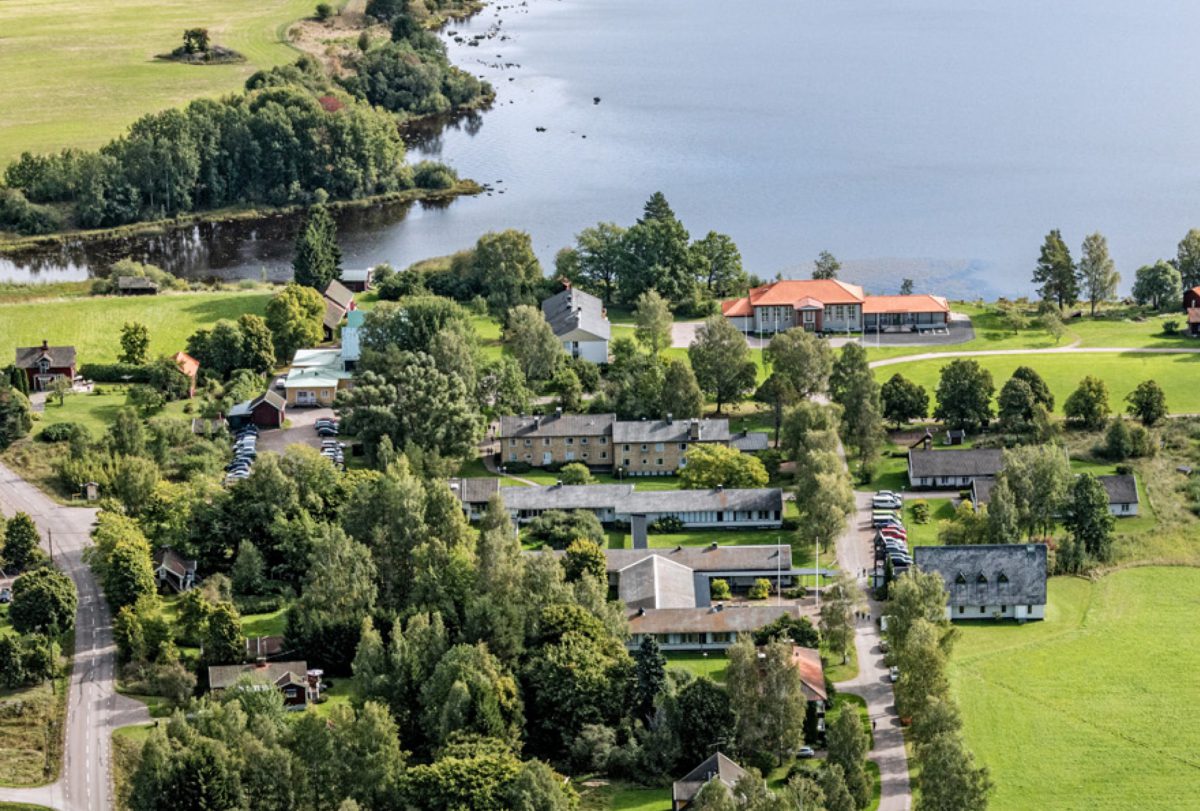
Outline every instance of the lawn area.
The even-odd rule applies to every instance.
[[[938,533],[940,529],[940,522],[953,520],[955,509],[952,499],[943,499],[933,498],[924,500],[928,502],[930,510],[930,520],[924,524],[916,523],[913,512],[913,502],[922,500],[913,493],[906,499],[903,511],[903,519],[906,530],[909,547],[938,544]]]
[[[127,321],[137,321],[146,325],[149,331],[151,356],[172,354],[185,348],[187,338],[199,328],[211,326],[220,319],[235,319],[245,313],[263,314],[271,293],[264,288],[250,291],[237,290],[197,293],[169,293],[151,297],[99,297],[77,298],[28,303],[0,304],[0,331],[9,347],[39,345],[44,338],[52,345],[72,345],[76,347],[79,364],[116,362],[120,351],[120,329]],[[216,70],[220,68],[189,68],[193,70]]]
[[[578,787],[581,795],[581,811],[671,811],[671,787],[647,788],[630,784],[616,783],[597,787]]]
[[[490,361],[500,357],[504,351],[501,341],[501,327],[500,322],[489,316],[483,315],[471,316],[471,322],[479,341],[484,357]]]
[[[1194,807],[1196,752],[1200,750],[1200,732],[1191,709],[1200,701],[1200,627],[1195,624],[1196,594],[1200,587],[1200,569],[1182,568],[1134,568],[1111,574],[1094,583],[1081,579],[1051,579],[1046,621],[1024,625],[965,624],[951,660],[952,685],[964,719],[967,742],[978,758],[989,767],[997,788],[989,806],[995,811],[1027,809],[1033,797],[1039,809],[1120,808],[1186,809]]]
[[[706,676],[720,683],[724,683],[728,666],[728,659],[723,651],[713,651],[707,654],[701,653],[668,652],[663,654],[667,661],[668,667],[677,668],[688,672],[695,676]]]
[[[246,78],[256,70],[295,61],[299,54],[283,40],[286,24],[313,13],[312,0],[268,0],[256,4],[238,0],[212,0],[201,5],[187,0],[86,0],[68,5],[50,0],[33,0],[3,4],[0,16],[5,45],[0,51],[0,73],[6,80],[0,87],[0,168],[24,151],[48,152],[67,147],[95,148],[121,134],[140,115],[182,105],[193,98],[218,96],[241,89]],[[208,28],[213,42],[236,50],[248,59],[243,64],[198,66],[153,60],[155,55],[166,53],[180,45],[183,30],[194,27]]]
[[[1161,385],[1165,393],[1169,410],[1173,413],[1200,413],[1200,389],[1191,383],[1200,372],[1200,354],[1168,355],[1153,355],[1124,353],[1083,354],[991,356],[975,358],[982,367],[990,371],[997,393],[1018,366],[1026,365],[1036,370],[1046,381],[1055,397],[1056,414],[1061,415],[1063,403],[1085,375],[1091,375],[1102,379],[1108,387],[1110,407],[1116,412],[1124,411],[1124,397],[1144,380],[1154,379]],[[950,360],[934,359],[875,368],[875,376],[881,383],[898,372],[927,389],[933,401],[940,370]]]

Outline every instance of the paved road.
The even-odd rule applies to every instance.
[[[1111,354],[1115,353],[1136,354],[1200,354],[1200,348],[1178,347],[1135,347],[1131,348],[1109,347],[1084,347],[1073,344],[1067,346],[1039,349],[970,350],[922,353],[878,360],[869,363],[870,368],[876,368],[925,360],[949,358],[1024,355],[1091,354]]]
[[[64,811],[106,811],[111,807],[109,769],[110,733],[119,726],[150,721],[144,704],[116,694],[114,678],[117,664],[109,613],[99,587],[82,557],[96,513],[95,509],[59,506],[6,467],[0,464],[0,507],[7,516],[19,511],[32,515],[42,536],[44,549],[52,539],[54,562],[74,580],[79,594],[74,660],[69,689],[65,760],[62,773],[55,783],[35,789],[0,789],[0,801],[36,803]]]
[[[874,620],[882,614],[882,605],[871,598],[864,578],[858,577],[865,590],[864,598],[870,609],[871,621],[861,621],[857,626],[855,640],[859,669],[856,678],[836,684],[837,690],[858,695],[866,699],[868,711],[874,725],[874,746],[868,757],[880,767],[881,793],[879,811],[907,811],[912,803],[908,767],[902,730],[896,712],[892,687],[879,645],[879,632]],[[872,531],[866,517],[870,515],[871,493],[856,492],[857,513],[837,543],[837,559],[842,570],[857,575],[873,567]]]

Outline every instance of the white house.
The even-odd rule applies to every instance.
[[[608,345],[611,335],[611,326],[601,299],[572,287],[564,281],[564,290],[542,302],[543,315],[568,355],[581,358],[599,364],[608,363]]]
[[[975,479],[996,476],[1003,466],[1002,450],[996,449],[939,450],[911,449],[908,458],[908,477],[910,486],[914,488],[961,488],[970,487]]]
[[[918,546],[913,549],[914,565],[922,571],[935,572],[941,576],[948,593],[947,618],[951,620],[1012,619],[1020,621],[1045,619],[1047,570],[1047,548],[1045,544],[987,544],[951,546]]]
[[[1110,514],[1119,517],[1130,517],[1138,515],[1139,509],[1139,501],[1136,480],[1132,473],[1122,475],[1110,475],[1097,477],[1108,495]]]

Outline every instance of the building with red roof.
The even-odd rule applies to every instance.
[[[835,279],[831,280],[782,280],[751,289],[746,297],[722,302],[722,314],[744,333],[772,334],[796,327],[812,332],[839,333],[944,326],[949,320],[949,305],[945,298],[931,295],[870,296],[865,294],[862,287]]]

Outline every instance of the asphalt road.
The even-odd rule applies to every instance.
[[[90,531],[97,512],[93,509],[58,505],[0,463],[0,508],[7,517],[19,511],[32,515],[42,536],[42,549],[53,552],[54,562],[75,581],[79,596],[73,665],[68,696],[65,759],[60,779],[47,786],[29,789],[0,788],[0,801],[40,804],[64,811],[106,811],[111,808],[110,745],[112,731],[120,726],[150,721],[145,705],[115,693],[116,657],[109,612],[96,579],[82,559],[82,551],[90,542]]]

